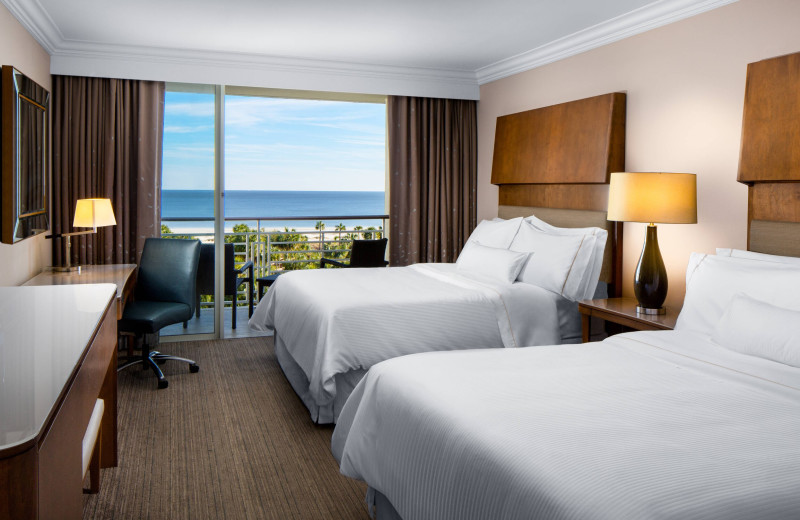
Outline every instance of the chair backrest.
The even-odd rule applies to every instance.
[[[199,262],[197,276],[197,290],[198,294],[214,294],[214,279],[215,273],[214,269],[215,263],[214,252],[214,244],[202,243],[200,249]]]
[[[151,301],[179,302],[189,305],[194,309],[194,298],[200,250],[200,244],[199,240],[155,238],[148,238],[145,242],[139,267],[136,288],[136,299]]]
[[[387,242],[386,238],[374,240],[354,240],[352,244],[349,265],[352,267],[382,267],[386,265],[385,258],[385,254]]]
[[[205,243],[201,245],[200,256],[197,278],[197,288],[198,294],[214,294],[215,254],[215,248],[214,244]],[[225,295],[232,295],[237,289],[236,283],[237,273],[235,272],[234,253],[234,243],[224,243],[225,287]]]

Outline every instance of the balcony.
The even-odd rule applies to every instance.
[[[360,215],[353,216],[262,217],[226,218],[224,237],[225,242],[234,244],[235,263],[237,267],[248,261],[253,261],[255,279],[284,271],[319,268],[320,258],[348,259],[352,239],[378,239],[384,236],[389,215]],[[223,315],[225,326],[219,337],[244,337],[258,334],[247,327],[248,313],[247,296],[249,289],[245,283],[233,303],[229,297],[224,303]],[[213,332],[213,296],[202,296],[200,318],[191,319],[186,328],[176,324],[163,330],[162,336],[175,336]],[[196,238],[203,242],[214,242],[214,233],[210,231],[187,230],[183,231],[171,231],[170,223],[174,226],[189,223],[209,229],[213,227],[213,218],[166,218],[162,219],[162,238]],[[297,221],[308,222],[308,227],[275,229],[276,223]],[[234,332],[231,327],[231,306],[237,304],[237,328]],[[254,306],[259,298],[257,287],[253,287]],[[355,223],[366,221],[377,224],[364,226]],[[326,223],[338,222],[333,228],[327,228]]]

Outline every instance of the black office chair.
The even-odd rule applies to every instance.
[[[239,288],[246,282],[248,283],[248,301],[249,317],[253,314],[254,273],[252,261],[248,261],[239,267],[235,267],[234,248],[234,243],[224,243],[225,285],[224,296],[232,296],[232,328],[236,330],[237,318],[237,301]],[[215,268],[214,254],[215,249],[214,244],[201,244],[200,257],[197,277],[196,300],[196,317],[200,317],[200,296],[204,294],[215,294],[214,280]],[[184,322],[184,328],[188,324]]]
[[[187,359],[152,351],[149,339],[155,337],[154,344],[158,343],[158,333],[163,327],[190,319],[194,313],[195,287],[200,249],[200,242],[195,240],[151,238],[146,240],[139,267],[134,300],[126,305],[122,317],[118,322],[118,331],[131,333],[137,338],[142,338],[141,356],[119,367],[118,371],[142,363],[151,368],[158,378],[158,388],[165,388],[169,385],[158,365],[168,360],[188,362],[191,373],[197,372],[200,368],[194,361]]]
[[[385,255],[387,238],[372,240],[353,240],[350,255],[350,262],[346,263],[322,257],[320,263],[320,268],[325,268],[326,265],[331,265],[339,267],[384,267],[389,264],[385,259]]]

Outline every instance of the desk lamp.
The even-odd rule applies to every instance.
[[[66,255],[65,265],[60,267],[54,267],[54,270],[60,272],[66,272],[79,270],[79,266],[71,266],[71,245],[70,240],[72,236],[96,233],[98,227],[117,225],[110,199],[94,198],[77,200],[73,223],[73,227],[91,227],[91,230],[81,231],[51,235],[46,238],[66,237],[66,243],[65,249]]]
[[[644,246],[635,272],[634,291],[638,302],[637,313],[648,314],[665,314],[663,305],[667,294],[668,284],[665,266],[658,245],[656,223],[683,224],[697,222],[696,183],[696,175],[685,173],[642,173],[621,172],[611,173],[608,206],[608,221],[639,222],[648,224]]]

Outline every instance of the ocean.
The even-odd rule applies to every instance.
[[[287,217],[286,221],[261,221],[262,229],[294,229],[314,228],[317,220],[292,220],[291,217],[310,216],[342,216],[381,215],[385,213],[385,193],[372,191],[273,191],[251,190],[230,190],[225,192],[225,215],[226,219],[225,228],[228,232],[235,224],[244,223],[255,229],[256,225],[254,218],[275,217]],[[213,190],[162,190],[161,210],[163,223],[174,232],[203,231],[213,232],[213,220],[201,220],[213,218]],[[381,226],[381,219],[343,220],[324,220],[326,229],[332,229],[341,222],[350,230],[355,226]],[[199,220],[185,221],[170,221],[169,218],[190,218]]]

